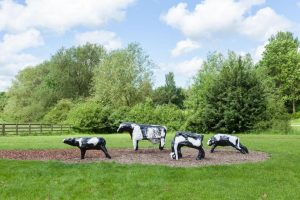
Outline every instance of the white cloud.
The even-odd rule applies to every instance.
[[[116,20],[118,21],[123,19],[125,15],[125,9],[136,0],[58,0],[25,0],[24,4],[19,3],[12,0],[4,0],[0,2],[0,30],[17,31],[23,31],[29,28],[37,28],[39,27],[61,32],[77,26],[101,26],[111,20]]]
[[[253,38],[265,40],[278,31],[287,30],[291,27],[292,27],[292,23],[286,18],[283,16],[276,14],[276,12],[269,7],[265,7],[267,8],[260,9],[254,16],[251,16],[245,19],[241,25],[239,31],[244,34]]]
[[[28,53],[24,53],[23,51],[29,48],[37,47],[43,45],[44,43],[43,39],[39,31],[32,29],[29,30],[21,33],[15,34],[5,34],[0,44],[0,75],[1,73],[0,80],[1,84],[0,85],[0,90],[6,90],[14,76],[18,73],[19,70],[23,69],[28,66],[37,64],[42,60]]]
[[[195,57],[190,60],[183,61],[176,64],[175,67],[175,73],[181,75],[188,77],[191,77],[195,75],[201,67],[203,63],[203,59],[198,57]]]
[[[30,29],[26,31],[18,34],[6,34],[3,36],[3,40],[0,44],[0,52],[3,56],[3,54],[12,53],[16,53],[28,48],[35,47],[39,46],[44,44],[44,41],[39,31],[34,29]]]
[[[191,39],[188,39],[184,40],[177,42],[176,46],[171,52],[172,56],[176,57],[181,55],[184,54],[185,54],[194,50],[200,48],[200,44],[198,42],[190,40]]]
[[[201,69],[203,63],[203,59],[199,57],[193,57],[193,58],[189,60],[185,60],[177,62],[163,62],[159,63],[160,68],[155,70],[156,72],[154,73],[155,79],[155,87],[157,87],[165,84],[165,75],[169,72],[173,72],[175,76],[175,81],[177,86],[183,87],[185,88],[189,87],[192,82],[192,77],[197,74],[198,70]]]
[[[116,33],[108,31],[90,31],[92,32],[88,32],[80,33],[75,36],[76,44],[77,44],[81,45],[87,43],[85,42],[100,44],[104,46],[107,50],[114,50],[122,47],[121,39],[116,35]]]
[[[162,15],[161,19],[167,24],[172,27],[178,29],[187,37],[194,39],[198,39],[202,37],[209,37],[216,33],[234,33],[236,32],[251,37],[262,40],[279,30],[285,30],[292,27],[292,23],[283,16],[277,14],[275,11],[268,7],[260,9],[253,15],[250,13],[253,6],[264,4],[265,0],[256,0],[252,1],[248,0],[242,0],[238,1],[232,0],[205,0],[196,5],[194,10],[190,11],[186,3],[180,3],[169,9],[166,14]]]

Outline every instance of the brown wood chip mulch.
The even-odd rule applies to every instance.
[[[170,150],[166,149],[162,151],[158,149],[139,149],[137,152],[132,149],[108,149],[109,153],[112,157],[112,159],[106,159],[102,151],[90,150],[86,152],[85,160],[80,160],[80,150],[76,148],[72,149],[62,149],[40,150],[0,150],[0,158],[6,159],[27,160],[39,160],[44,161],[53,160],[62,161],[68,163],[104,162],[110,162],[114,161],[118,163],[127,164],[139,163],[139,164],[162,165],[177,167],[192,167],[212,165],[218,165],[242,163],[252,163],[266,160],[270,157],[267,153],[255,151],[250,151],[249,154],[242,154],[234,149],[225,147],[225,148],[216,149],[213,154],[206,150],[206,157],[202,160],[196,160],[197,152],[196,150],[187,148],[182,148],[183,158],[177,161],[170,158]]]

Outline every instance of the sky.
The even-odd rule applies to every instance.
[[[187,1],[165,0],[26,0],[0,0],[0,91],[7,91],[11,85],[14,78],[19,71],[27,67],[34,66],[50,58],[62,47],[67,48],[80,45],[87,42],[101,44],[109,51],[126,47],[129,43],[138,42],[157,66],[154,70],[154,86],[156,87],[164,84],[166,72],[174,72],[177,85],[183,87],[187,87],[192,84],[193,77],[201,67],[208,54],[215,51],[225,54],[230,50],[242,55],[250,53],[255,63],[259,60],[269,37],[279,31],[291,31],[295,37],[300,38],[300,0],[206,0],[200,1],[193,0]]]

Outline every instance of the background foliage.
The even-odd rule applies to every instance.
[[[185,89],[176,86],[174,73],[170,72],[165,77],[165,85],[153,89],[153,70],[156,66],[140,45],[133,43],[124,48],[108,52],[101,45],[89,44],[59,50],[48,60],[36,66],[27,67],[17,75],[10,89],[4,93],[0,93],[0,121],[5,122],[15,122],[70,123],[79,130],[87,130],[97,132],[109,131],[114,132],[120,123],[126,121],[148,124],[159,124],[167,126],[169,130],[184,130],[198,132],[220,131],[229,133],[271,129],[281,131],[288,131],[290,117],[298,118],[300,91],[300,66],[299,41],[290,32],[280,32],[270,38],[262,58],[257,64],[253,63],[250,55],[240,56],[230,51],[227,56],[216,52],[210,53],[193,79],[192,85]]]

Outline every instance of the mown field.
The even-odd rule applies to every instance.
[[[268,134],[252,135],[240,135],[242,142],[251,150],[267,151],[271,156],[269,160],[258,163],[200,167],[194,168],[175,168],[164,166],[151,166],[138,164],[128,165],[113,163],[78,163],[70,164],[54,161],[47,162],[37,161],[20,161],[0,159],[0,199],[231,199],[300,199],[300,135],[272,135]],[[72,148],[62,143],[62,139],[70,136],[20,136],[0,137],[0,149],[45,149]],[[130,137],[126,134],[114,134],[112,135],[102,135],[107,141],[107,148],[132,148]],[[140,142],[140,147],[157,148],[147,141]],[[167,139],[167,148],[170,147],[172,132]],[[205,135],[205,143],[209,136]]]

